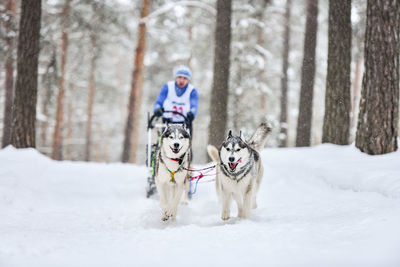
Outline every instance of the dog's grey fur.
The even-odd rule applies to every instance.
[[[183,194],[187,192],[189,183],[188,183],[187,178],[190,161],[191,138],[188,130],[181,124],[170,124],[162,134],[160,148],[156,156],[155,177],[156,186],[160,196],[160,204],[162,211],[162,220],[166,221],[170,219],[174,222],[176,219],[177,209]],[[175,175],[171,173],[176,172]]]
[[[230,130],[227,138],[222,144],[219,150],[210,144],[207,148],[208,152],[213,161],[218,164],[216,183],[216,187],[217,193],[222,203],[222,213],[221,217],[224,221],[230,218],[230,207],[232,198],[236,201],[238,208],[238,218],[249,218],[251,209],[257,208],[256,200],[256,196],[263,177],[263,168],[259,153],[264,147],[268,134],[272,128],[266,123],[262,123],[255,132],[248,142],[244,141],[241,136],[233,136]]]

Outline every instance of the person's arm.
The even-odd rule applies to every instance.
[[[196,89],[193,89],[190,96],[190,111],[194,114],[192,115],[196,116],[198,109],[198,93]]]
[[[153,108],[154,111],[158,109],[158,108],[162,108],[164,102],[167,97],[168,93],[168,85],[166,84],[164,84],[160,91],[160,92],[157,98]]]

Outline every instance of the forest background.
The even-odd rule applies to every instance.
[[[323,142],[341,143],[324,139],[324,114],[326,119],[326,98],[328,58],[330,4],[328,0],[291,1],[265,0],[241,1],[227,1],[231,6],[220,7],[221,1],[172,1],[152,0],[136,1],[44,0],[41,4],[40,53],[38,61],[35,147],[42,153],[59,160],[86,160],[103,162],[128,161],[143,164],[145,160],[146,131],[148,114],[162,85],[173,78],[173,68],[183,63],[192,69],[193,76],[192,83],[199,91],[199,111],[194,123],[193,151],[195,163],[203,163],[207,161],[205,148],[214,132],[225,134],[230,128],[237,134],[241,131],[248,138],[261,121],[268,120],[274,128],[268,143],[269,147],[286,146],[310,146]],[[12,80],[11,92],[17,82],[17,69],[19,22],[22,15],[21,6],[28,1],[2,0],[0,4],[0,83],[4,89],[0,91],[0,135],[4,146],[11,142],[10,102],[16,93],[10,93],[10,67]],[[367,1],[353,0],[348,17],[351,21],[350,38],[349,99],[348,113],[349,117],[346,143],[350,144],[355,141],[365,62],[364,47],[366,40]],[[311,76],[311,103],[301,104],[301,92],[304,86],[304,69],[307,46],[307,25],[311,12],[310,6],[316,7],[314,30],[316,34],[315,59],[315,78]],[[299,143],[299,111],[302,105],[308,105],[311,111],[307,114],[311,120],[309,142]],[[216,80],[227,80],[227,102],[217,105],[212,92],[217,90]],[[397,140],[398,116],[398,55],[397,51],[396,76],[397,88],[392,95],[395,104],[387,109],[394,112],[394,139]],[[228,18],[231,32],[222,47],[218,38],[218,18]],[[226,125],[218,129],[210,129],[210,125],[221,125],[213,120],[213,111],[216,106],[222,106],[226,112]],[[217,56],[221,49],[230,53],[220,69],[228,68],[229,75],[220,76],[219,69],[215,69]],[[282,122],[282,87],[287,83],[286,119]],[[129,157],[124,159],[122,155],[129,138]],[[126,132],[130,114],[132,118],[132,132]],[[399,47],[398,33],[399,24],[393,26],[397,31],[396,47]],[[389,151],[366,151],[370,154],[381,154]],[[287,65],[285,70],[285,42],[287,45]],[[395,13],[398,22],[399,6],[397,2]],[[380,1],[385,5],[395,1]],[[392,151],[397,150],[397,143],[392,146]],[[336,1],[345,3],[350,7],[350,1]]]

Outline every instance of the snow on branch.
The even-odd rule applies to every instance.
[[[268,58],[272,58],[273,56],[273,54],[271,52],[260,45],[256,44],[254,47],[256,51]]]
[[[168,3],[162,6],[158,9],[154,11],[147,16],[141,19],[140,18],[140,23],[147,23],[150,19],[155,18],[161,15],[162,14],[166,13],[173,8],[178,5],[185,6],[192,6],[201,8],[207,11],[213,15],[216,16],[216,9],[213,7],[209,5],[199,1],[178,1],[180,2]]]

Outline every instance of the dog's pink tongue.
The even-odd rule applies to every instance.
[[[235,167],[236,167],[238,163],[236,162],[234,163],[229,163],[229,166],[231,170],[235,169]]]

